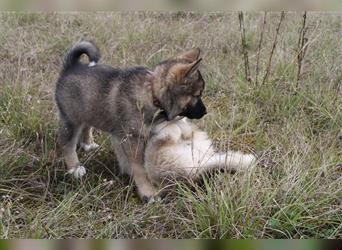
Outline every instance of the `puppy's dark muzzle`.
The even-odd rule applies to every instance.
[[[198,119],[202,118],[205,114],[207,114],[206,108],[201,99],[200,98],[194,106],[189,105],[186,109],[186,110],[181,113],[180,116],[184,116],[190,119]]]

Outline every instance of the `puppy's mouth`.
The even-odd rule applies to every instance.
[[[160,116],[166,118],[164,119],[168,119],[168,114],[167,116],[166,110],[165,112],[164,110],[160,112]]]
[[[156,120],[161,121],[165,121],[165,120],[169,121],[169,119],[166,111],[162,110],[163,111],[160,111],[156,118]]]

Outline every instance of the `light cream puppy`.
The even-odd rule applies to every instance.
[[[148,177],[153,184],[158,186],[162,183],[166,183],[170,180],[185,178],[195,180],[204,172],[215,169],[226,169],[232,171],[245,171],[256,162],[256,158],[251,154],[244,154],[240,152],[235,152],[231,151],[225,152],[215,152],[212,141],[208,137],[207,133],[201,130],[191,123],[185,118],[172,121],[166,121],[154,127],[151,137],[147,144],[145,152],[145,167]]]

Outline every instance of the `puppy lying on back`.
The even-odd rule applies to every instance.
[[[213,148],[213,143],[208,137],[207,133],[199,129],[184,118],[180,120],[166,121],[156,126],[152,132],[152,136],[148,142],[145,152],[145,168],[150,180],[154,185],[159,186],[161,183],[166,184],[171,180],[180,179],[189,179],[196,180],[203,173],[210,170],[219,169],[224,169],[232,171],[242,171],[246,170],[255,163],[256,159],[252,154],[244,154],[240,152],[229,151],[224,153],[215,152]]]

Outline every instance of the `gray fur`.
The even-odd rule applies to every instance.
[[[195,118],[199,118],[205,114],[205,108],[199,97],[191,103],[201,103],[200,110],[193,108],[187,109],[187,103],[183,103],[181,108],[176,95],[183,95],[175,82],[172,86],[165,87],[171,80],[166,81],[169,64],[167,69],[160,64],[153,72],[144,67],[137,67],[121,69],[99,64],[90,67],[79,62],[79,57],[86,53],[90,61],[98,62],[100,54],[96,46],[90,42],[81,42],[70,49],[65,57],[62,71],[56,85],[55,98],[60,115],[59,142],[63,149],[64,156],[70,173],[80,165],[76,153],[76,144],[79,138],[91,138],[91,126],[111,134],[113,143],[122,172],[132,174],[142,199],[149,201],[157,192],[147,178],[143,166],[144,149],[152,126],[158,120],[162,121],[169,117],[168,110],[172,110],[177,115],[186,110],[194,110],[198,113]],[[180,59],[185,66],[190,63]],[[157,107],[154,97],[159,98]],[[203,90],[204,82],[198,85]],[[173,64],[179,63],[177,59]],[[156,97],[152,95],[156,91]],[[160,108],[164,110],[160,113]]]

